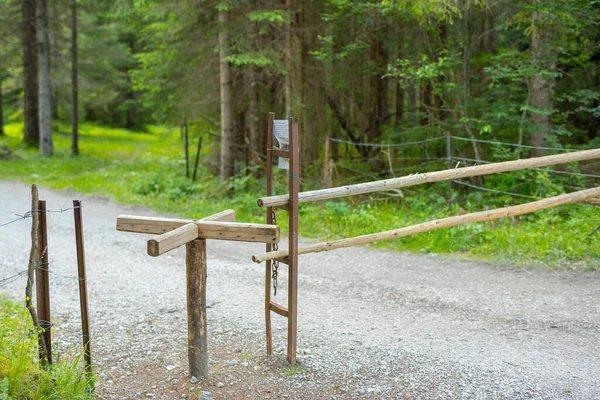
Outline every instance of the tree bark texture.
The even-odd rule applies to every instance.
[[[38,190],[36,185],[32,185],[31,190],[32,199],[31,204],[32,225],[31,232],[31,246],[28,267],[27,282],[25,290],[25,305],[32,319],[32,322],[37,331],[40,359],[40,364],[44,367],[48,365],[47,350],[44,334],[41,329],[36,309],[33,303],[33,289],[35,272],[35,268],[40,265],[39,232],[39,213],[38,209],[39,199]]]
[[[2,82],[0,79],[0,136],[4,136],[5,135],[4,128],[4,118],[3,99]]]
[[[261,138],[265,135],[261,135],[259,120],[260,122],[259,112],[260,114],[259,105],[258,80],[256,67],[250,65],[249,70],[250,79],[249,86],[249,119],[250,141],[250,165],[255,166],[260,165],[260,155],[263,152],[263,148]]]
[[[223,9],[219,14],[219,21],[221,25],[221,29],[218,36],[220,51],[219,55],[220,61],[221,106],[221,140],[220,163],[220,176],[221,180],[226,180],[234,175],[234,162],[235,158],[233,122],[232,85],[230,65],[226,58],[229,53],[229,34],[228,30],[229,12]]]
[[[23,62],[23,111],[24,125],[23,142],[34,145],[37,145],[39,141],[39,117],[38,113],[39,103],[37,48],[37,25],[36,18],[37,0],[22,0],[22,26],[23,36],[22,40]]]
[[[188,351],[189,371],[190,377],[203,378],[208,376],[207,324],[206,315],[206,284],[207,274],[206,239],[196,239],[186,244],[186,265],[188,332]]]
[[[532,63],[544,73],[532,76],[531,92],[531,105],[534,109],[531,116],[531,119],[534,125],[534,130],[531,135],[529,143],[533,146],[545,146],[548,137],[551,131],[553,119],[551,114],[552,108],[552,96],[555,83],[555,79],[549,75],[556,69],[556,52],[551,48],[552,30],[548,17],[542,12],[535,10],[532,14],[533,21],[532,24]],[[535,157],[544,155],[544,150],[540,149],[532,149],[531,156]]]
[[[285,104],[286,118],[292,117],[292,89],[293,67],[293,26],[295,15],[293,8],[292,0],[286,0],[286,7],[289,20],[286,26],[285,37],[285,65],[286,69],[285,82]]]
[[[77,0],[71,0],[72,25],[71,28],[71,73],[72,95],[72,126],[71,149],[72,156],[77,156],[79,154],[78,139],[78,68],[77,64],[78,56],[77,33]]]
[[[53,155],[52,129],[51,125],[52,119],[50,72],[50,45],[48,27],[48,19],[47,0],[38,0],[37,15],[37,38],[38,56],[39,104],[39,119],[40,141],[40,153],[48,155]]]

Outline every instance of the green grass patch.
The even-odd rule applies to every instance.
[[[0,143],[14,150],[14,157],[0,162],[0,178],[38,184],[59,189],[70,188],[84,193],[106,195],[126,204],[143,205],[164,213],[199,218],[229,208],[235,209],[239,221],[264,222],[265,211],[256,205],[256,199],[265,194],[265,183],[244,175],[222,184],[205,166],[200,166],[196,183],[186,178],[182,147],[178,131],[159,127],[149,127],[146,132],[136,132],[87,124],[81,126],[80,157],[71,157],[68,129],[58,124],[54,133],[55,153],[53,157],[40,156],[36,150],[21,145],[22,124],[9,124],[7,128],[7,138],[0,138]],[[536,264],[554,267],[575,267],[590,270],[600,269],[600,232],[587,237],[600,222],[598,208],[582,205],[568,205],[525,216],[450,228],[376,244],[376,247],[425,253],[450,253],[455,257],[519,264]],[[397,228],[455,214],[460,208],[470,212],[514,204],[511,197],[484,194],[458,195],[455,209],[448,212],[444,196],[445,182],[403,189],[405,197],[380,200],[384,196],[377,194],[318,204],[301,204],[300,209],[300,236],[322,239],[336,239]],[[276,193],[285,193],[285,173],[277,171]],[[555,185],[549,183],[542,187],[549,196],[557,192]],[[203,160],[208,159],[211,145],[205,143],[201,156]],[[278,221],[284,230],[287,224],[285,212],[280,212]],[[307,182],[305,190],[312,189]]]
[[[59,355],[56,362],[50,367],[46,369],[41,368],[38,362],[38,355],[37,336],[28,313],[24,306],[4,297],[0,297],[0,399],[8,400],[85,399],[92,399],[93,378],[85,375],[81,357],[75,354]]]

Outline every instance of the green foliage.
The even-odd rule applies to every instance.
[[[7,400],[14,399],[33,400],[90,399],[94,398],[91,389],[94,383],[94,377],[86,375],[81,357],[73,354],[60,355],[57,362],[47,369],[42,369],[37,361],[37,335],[31,324],[29,315],[24,306],[6,298],[0,296],[0,399]]]
[[[200,166],[196,183],[186,179],[179,132],[150,126],[144,134],[86,124],[82,128],[81,155],[76,158],[70,157],[68,135],[58,135],[55,142],[56,154],[53,159],[38,156],[36,150],[28,150],[20,145],[21,125],[13,124],[7,128],[8,137],[0,140],[0,145],[7,145],[15,150],[17,157],[9,161],[0,161],[0,178],[22,180],[56,188],[71,188],[80,192],[107,195],[123,203],[146,206],[161,212],[193,218],[199,218],[230,208],[235,209],[239,221],[264,222],[265,212],[256,206],[256,199],[265,194],[265,183],[253,178],[252,174],[240,175],[221,184],[205,165]],[[581,265],[591,269],[600,268],[600,235],[587,236],[600,222],[596,209],[580,205],[568,205],[555,210],[548,210],[527,216],[441,230],[377,244],[378,247],[429,253],[450,253],[460,257],[484,259],[500,262],[568,266]],[[455,208],[450,212],[446,209],[445,182],[412,189],[403,189],[404,197],[394,197],[383,201],[376,195],[350,198],[347,202],[339,201],[326,202],[324,207],[318,204],[300,204],[300,232],[302,236],[323,239],[338,239],[402,227],[452,215],[462,209],[471,212],[515,204],[515,197],[479,192],[455,196]],[[563,192],[559,181],[549,179],[549,175],[542,171],[522,172],[489,176],[484,185],[503,190],[520,183],[522,194],[548,196]],[[275,173],[274,193],[286,193],[285,173]],[[498,151],[497,157],[512,158],[514,153]],[[287,222],[285,218],[278,219],[286,236]],[[208,150],[202,150],[202,160],[209,156]],[[569,184],[577,183],[569,177]]]

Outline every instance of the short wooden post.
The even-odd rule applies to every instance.
[[[452,168],[451,143],[451,135],[448,130],[446,133],[446,148],[447,166],[448,170]],[[452,181],[451,179],[447,181],[447,198],[448,208],[450,212],[452,209]]]
[[[198,165],[199,161],[199,157],[202,146],[202,137],[199,137],[199,141],[198,143],[196,155],[195,160],[194,169],[193,173],[192,182],[195,182]]]
[[[82,336],[84,355],[85,366],[88,374],[92,372],[91,351],[91,344],[89,323],[87,287],[85,258],[83,229],[81,203],[79,200],[73,200],[74,217],[78,271],[79,288],[82,331]]]
[[[208,376],[207,326],[206,311],[206,284],[207,272],[206,239],[196,239],[186,244],[186,263],[187,297],[188,333],[188,351],[189,371],[190,377],[203,378]]]
[[[43,336],[46,347],[46,355],[48,364],[52,364],[52,350],[51,327],[50,299],[49,290],[49,266],[47,233],[46,206],[46,201],[40,199],[38,203],[39,221],[39,240],[41,252],[40,263],[36,269],[36,294],[38,313],[39,325],[44,329]]]
[[[331,137],[327,136],[326,137],[324,152],[323,174],[322,179],[322,187],[325,188],[327,187],[328,177],[329,156],[330,138]]]
[[[185,153],[186,173],[186,178],[189,178],[189,156],[188,135],[188,127],[187,120],[184,116],[183,130],[184,136],[184,149]]]

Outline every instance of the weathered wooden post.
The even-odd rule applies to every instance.
[[[148,255],[155,257],[186,244],[186,279],[188,326],[188,351],[189,373],[190,377],[202,378],[208,376],[208,367],[206,301],[207,263],[206,246],[206,240],[211,239],[269,243],[279,243],[279,227],[271,225],[242,223],[234,223],[236,213],[232,210],[227,210],[200,220],[192,220],[130,216],[122,215],[117,218],[117,230],[142,233],[159,234],[148,241],[147,246]]]
[[[288,212],[289,232],[289,256],[278,259],[273,259],[266,263],[265,296],[265,316],[267,353],[272,354],[271,311],[288,319],[287,352],[287,359],[293,366],[296,362],[297,324],[297,313],[298,239],[298,199],[300,175],[298,137],[298,120],[290,117],[286,120],[274,120],[274,113],[270,113],[267,134],[267,165],[266,172],[268,197],[272,195],[273,161],[275,156],[279,157],[279,168],[288,170],[288,180],[289,206],[281,208]],[[277,280],[279,263],[288,264],[288,297],[287,308],[271,300],[271,284],[273,284],[273,295],[277,294]],[[276,207],[267,207],[266,224],[276,224]],[[267,252],[278,251],[277,246],[267,244]],[[274,146],[273,138],[277,139],[278,147]]]
[[[44,329],[43,334],[44,340],[46,344],[46,354],[48,365],[53,363],[52,355],[51,322],[49,282],[49,265],[47,231],[47,222],[46,201],[40,199],[38,203],[39,221],[39,242],[41,251],[40,264],[36,269],[36,293],[38,312],[39,324]]]
[[[80,300],[80,306],[82,329],[82,335],[84,355],[84,359],[87,373],[91,374],[92,370],[91,351],[91,344],[89,324],[87,285],[85,258],[83,227],[81,205],[80,200],[73,200],[74,220],[76,240],[76,248],[78,268],[78,273]]]

